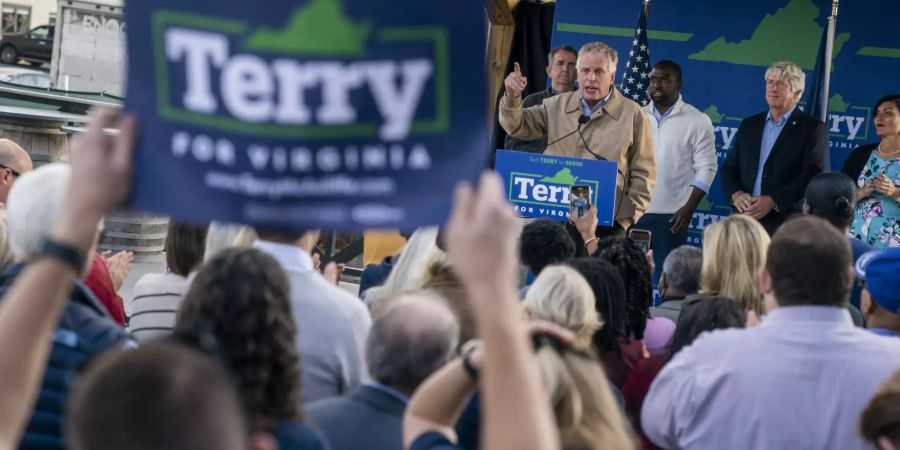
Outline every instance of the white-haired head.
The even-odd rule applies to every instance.
[[[765,77],[767,80],[772,77],[783,79],[788,82],[791,88],[791,91],[795,93],[798,92],[803,93],[805,86],[805,74],[801,68],[792,62],[786,61],[780,61],[774,63],[766,70]]]
[[[618,54],[616,50],[602,42],[592,42],[584,45],[579,49],[576,64],[576,69],[580,69],[581,65],[582,57],[587,54],[597,54],[605,57],[608,63],[608,73],[615,73],[618,61]]]
[[[766,88],[766,99],[770,107],[777,110],[782,109],[786,110],[792,108],[799,102],[805,87],[805,75],[801,68],[792,62],[782,61],[773,63],[765,72]]]
[[[69,166],[63,163],[51,163],[22,175],[11,188],[7,205],[7,218],[9,233],[10,246],[16,260],[23,260],[35,253],[43,237],[48,236],[61,216],[71,171]]]

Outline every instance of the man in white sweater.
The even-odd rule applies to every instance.
[[[717,157],[712,123],[709,117],[691,105],[684,102],[680,94],[682,86],[682,75],[680,66],[675,61],[663,60],[656,63],[650,75],[649,94],[652,102],[643,108],[649,118],[655,143],[656,183],[648,209],[634,227],[651,231],[651,240],[657,272],[653,275],[654,285],[658,281],[663,262],[670,251],[686,243],[687,233],[695,209],[709,190],[717,171]]]
[[[366,368],[364,357],[365,344],[371,325],[371,319],[367,309],[361,300],[327,281],[314,267],[311,252],[319,237],[318,230],[292,236],[279,233],[259,231],[260,239],[253,244],[255,248],[268,254],[277,260],[286,273],[291,283],[291,308],[298,330],[296,342],[301,362],[301,389],[303,404],[333,396],[340,396],[356,388],[365,380]]]

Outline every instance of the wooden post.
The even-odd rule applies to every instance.
[[[488,16],[489,22],[487,51],[488,91],[488,120],[489,128],[492,134],[497,105],[496,101],[502,87],[507,62],[511,48],[515,23],[510,2],[517,2],[517,0],[488,0]]]

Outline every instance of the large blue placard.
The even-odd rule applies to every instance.
[[[460,180],[474,180],[487,161],[486,82],[483,68],[485,33],[482,2],[474,0],[435,3],[410,0],[394,0],[388,9],[385,3],[362,0],[271,0],[264,3],[162,0],[132,0],[127,3],[129,69],[126,109],[138,115],[140,127],[132,208],[169,214],[181,220],[199,222],[221,220],[282,229],[358,229],[366,227],[408,228],[445,221],[453,185]]]
[[[615,205],[615,193],[618,170],[618,163],[607,161],[535,154],[513,151],[497,150],[495,169],[501,176],[507,189],[507,198],[514,206],[520,216],[534,218],[550,218],[566,222],[569,209],[569,192],[572,185],[588,185],[591,189],[591,202],[596,205],[599,225],[608,227],[613,225]]]
[[[764,98],[764,74],[767,66],[778,60],[792,60],[806,71],[808,91],[815,84],[814,70],[821,40],[832,5],[832,0],[765,0],[732,2],[699,0],[690,2],[652,1],[647,26],[651,62],[669,58],[682,65],[684,84],[682,92],[684,100],[707,113],[713,122],[720,166],[730,150],[742,118],[768,110]],[[894,29],[900,6],[896,0],[840,1],[834,47],[834,65],[831,80],[827,124],[830,133],[831,163],[833,169],[839,169],[851,150],[860,145],[877,141],[872,116],[874,102],[883,95],[900,91],[894,74],[900,72],[900,34],[883,31]],[[639,0],[567,0],[556,5],[552,46],[567,44],[577,47],[591,41],[603,41],[617,49],[620,56],[616,86],[620,84],[643,2]],[[690,228],[689,243],[700,244],[704,228],[730,214],[731,209],[717,178],[709,193],[695,213]],[[800,107],[812,110],[805,93]]]

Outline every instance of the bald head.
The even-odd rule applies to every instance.
[[[16,143],[8,139],[0,139],[0,171],[0,202],[6,204],[10,188],[19,176],[33,169],[32,160],[26,151]]]
[[[367,359],[370,376],[376,381],[404,393],[412,393],[420,383],[454,356],[459,337],[459,324],[453,312],[437,294],[427,291],[404,291],[387,299],[384,307],[376,314],[367,342]]]
[[[33,170],[33,164],[31,159],[27,152],[20,146],[14,142],[8,139],[2,138],[0,141],[0,164],[16,171],[21,174]]]

